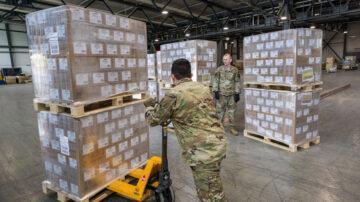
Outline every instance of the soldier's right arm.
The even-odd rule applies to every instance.
[[[176,96],[170,93],[167,93],[155,107],[147,107],[146,110],[145,116],[147,121],[150,126],[154,126],[159,125],[164,122],[170,119],[173,113],[173,110],[175,106],[176,102]]]
[[[220,67],[218,67],[215,72],[215,73],[212,86],[212,91],[214,92],[218,92],[219,90],[219,84],[220,70],[219,72]]]

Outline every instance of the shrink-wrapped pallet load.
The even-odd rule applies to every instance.
[[[321,82],[322,35],[322,30],[299,28],[301,29],[292,29],[250,36],[244,38],[244,83],[247,84],[255,83],[274,84],[279,84],[291,86]]]
[[[193,75],[192,79],[201,83],[210,85],[211,78],[214,74],[216,67],[216,42],[212,41],[200,40],[189,40],[191,41],[186,41],[161,45],[161,82],[167,86],[165,87],[170,87],[173,82],[172,81],[170,76],[171,74],[171,66],[174,61],[181,58],[187,59],[191,64],[191,70]]]
[[[33,72],[33,80],[36,97],[64,103],[74,103],[85,102],[96,99],[100,99],[126,92],[137,92],[147,90],[146,51],[147,51],[146,24],[142,22],[98,11],[70,6],[62,6],[54,8],[47,9],[28,14],[26,18],[31,64]]]

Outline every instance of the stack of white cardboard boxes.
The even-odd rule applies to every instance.
[[[31,13],[26,18],[35,93],[36,99],[47,100],[53,104],[60,103],[66,103],[70,105],[87,104],[122,93],[139,93],[147,90],[146,52],[147,44],[145,23],[97,11],[68,6],[62,6]],[[49,187],[80,199],[88,197],[123,175],[147,161],[149,153],[149,134],[144,115],[145,109],[142,103],[130,104],[110,110],[99,110],[91,115],[86,116],[74,117],[67,113],[53,114],[47,110],[38,112],[39,133],[45,170],[45,181]]]
[[[312,86],[321,83],[322,34],[322,30],[308,29],[293,29],[251,36],[244,38],[244,77],[245,91],[245,132],[256,134],[266,137],[291,145],[295,145],[310,141],[319,136],[318,131],[320,90],[313,88],[301,88],[305,86]]]

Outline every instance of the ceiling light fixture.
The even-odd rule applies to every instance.
[[[228,37],[225,38],[227,41],[231,39]]]
[[[280,20],[287,20],[287,17],[286,16],[282,16],[281,15]]]
[[[313,25],[309,27],[312,29],[315,29],[316,27],[317,26]]]
[[[157,38],[153,41],[158,42],[160,40]]]
[[[189,35],[191,34],[187,32],[185,35],[187,37],[191,36]]]
[[[346,30],[342,33],[347,34],[348,34],[348,31]]]
[[[164,10],[161,12],[163,15],[167,15],[168,13],[168,11]]]
[[[225,30],[229,30],[229,27],[228,26],[224,26],[223,30],[224,29]]]

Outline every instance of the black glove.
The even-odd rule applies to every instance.
[[[215,91],[215,97],[218,101],[220,99],[220,95],[218,91]]]
[[[156,102],[153,98],[149,98],[145,100],[143,104],[146,106],[144,107],[151,107],[149,106],[154,107],[156,103]]]
[[[238,102],[240,99],[240,94],[235,94],[234,97],[235,102]]]

